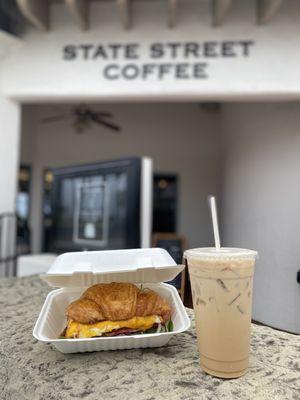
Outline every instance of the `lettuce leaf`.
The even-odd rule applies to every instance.
[[[174,328],[174,325],[171,319],[166,323],[166,326],[167,332],[172,332]]]

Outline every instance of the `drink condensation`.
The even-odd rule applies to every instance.
[[[218,251],[214,248],[200,248],[186,251],[184,255],[187,261],[190,276],[194,309],[195,313],[196,327],[201,368],[206,372],[212,375],[224,378],[234,378],[242,376],[247,372],[249,361],[251,316],[252,312],[252,297],[254,268],[257,252],[244,249],[222,248]]]

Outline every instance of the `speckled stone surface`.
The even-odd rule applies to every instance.
[[[192,399],[219,400],[300,400],[300,337],[265,327],[253,325],[250,370],[244,377],[234,380],[222,380],[207,375],[200,370],[194,327],[187,332],[176,336],[164,348],[102,352],[64,355],[58,352],[50,344],[40,343],[32,337],[32,330],[43,302],[50,289],[36,277],[17,279],[0,279],[0,400],[47,399],[47,400],[80,399],[96,400],[107,399],[135,399],[152,400],[161,399],[188,400]]]

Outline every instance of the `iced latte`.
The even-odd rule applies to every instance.
[[[185,251],[190,276],[198,342],[200,354],[200,364],[203,370],[212,375],[224,378],[233,378],[241,376],[246,373],[248,366],[250,343],[250,335],[253,277],[255,260],[257,253],[251,250],[224,248],[218,251],[214,248],[201,248]]]

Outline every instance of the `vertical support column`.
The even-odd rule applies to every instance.
[[[17,188],[17,183],[19,156],[20,123],[21,119],[21,105],[13,102],[2,97],[0,92],[0,214],[7,213],[15,213],[15,203]],[[1,258],[9,258],[15,254],[16,233],[13,218],[9,218],[2,226],[0,242]],[[5,270],[5,265],[0,265],[0,276],[13,274],[13,262],[8,262],[9,271]]]
[[[277,328],[300,334],[300,287],[297,281],[297,272],[300,266],[299,247],[300,228],[299,209],[300,188],[298,184],[300,167],[300,137],[294,132],[298,132],[298,118],[300,111],[300,104],[290,103],[288,107],[283,103],[223,105],[221,117],[222,135],[222,208],[222,236],[224,245],[231,245],[258,250],[259,256],[254,281],[253,319]]]
[[[116,0],[117,2],[117,6],[119,10],[120,18],[124,29],[126,30],[130,29],[132,25],[132,21],[131,4],[130,5],[131,0]]]
[[[279,10],[283,4],[283,0],[257,0],[257,6],[256,4],[257,12],[257,23],[261,25],[268,23],[276,14]]]
[[[212,0],[212,20],[213,26],[221,26],[232,5],[233,1],[234,0]]]
[[[17,4],[20,10],[24,17],[38,29],[45,31],[49,29],[50,0],[17,0]]]
[[[174,28],[176,24],[177,20],[178,6],[178,1],[176,0],[168,0],[168,4],[167,2],[168,8],[168,12],[167,21],[169,28]]]
[[[66,5],[70,12],[74,20],[80,28],[80,29],[84,31],[88,29],[89,25],[89,4],[87,0],[64,0]]]

